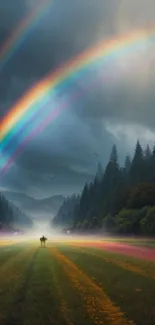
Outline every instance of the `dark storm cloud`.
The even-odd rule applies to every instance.
[[[27,6],[26,1],[15,0],[13,1],[6,0],[4,1],[2,0],[0,3],[0,17],[1,15],[0,24],[0,35],[2,35],[5,30],[8,34],[7,36],[10,34],[11,30],[15,28],[18,22],[20,22],[21,18],[27,13]]]
[[[82,93],[75,105],[71,104],[69,109],[55,122],[46,130],[30,143],[1,181],[1,186],[8,189],[15,189],[36,196],[47,196],[56,193],[65,194],[80,190],[86,180],[90,182],[95,172],[98,160],[100,160],[105,164],[108,158],[112,144],[116,142],[121,153],[120,158],[129,150],[124,140],[125,131],[130,140],[130,133],[137,128],[137,124],[143,125],[143,131],[133,132],[135,137],[152,127],[152,133],[147,132],[149,140],[153,135],[154,121],[155,115],[154,111],[155,103],[154,89],[155,83],[154,76],[155,64],[153,39],[151,46],[146,43],[146,50],[136,59],[129,57],[116,60],[107,67],[100,71],[112,77],[103,82],[98,82],[94,88],[85,89],[85,85],[91,81],[89,77],[72,81],[70,87],[64,91],[69,95],[74,88],[80,88]],[[154,24],[154,1],[130,0],[111,0],[107,1],[99,0],[56,0],[52,5],[48,12],[40,21],[37,27],[32,29],[19,50],[10,60],[0,73],[0,115],[2,116],[32,83],[57,67],[64,62],[102,39],[112,38],[123,33],[134,30],[134,28],[146,28]],[[39,1],[31,0],[19,1],[1,0],[0,5],[0,43],[3,43],[13,29],[25,15],[37,5]],[[50,174],[58,176],[52,185],[48,177]],[[99,159],[94,156],[94,151],[99,153]],[[121,124],[127,127],[121,129]],[[124,136],[119,139],[120,134]]]
[[[26,90],[27,89],[32,86],[35,82],[35,80],[31,78],[32,79],[28,79],[24,78],[20,79],[18,76],[14,75],[15,76],[10,76],[7,80],[7,77],[5,81],[3,80],[0,81],[0,117],[2,117],[5,113],[9,111],[10,109],[16,102],[22,96]]]
[[[12,74],[29,77],[37,77],[39,78],[47,72],[74,55],[88,47],[103,36],[103,34],[99,32],[100,24],[104,19],[104,35],[108,34],[113,31],[114,33],[114,28],[106,25],[108,14],[112,14],[115,9],[111,8],[99,1],[95,6],[93,1],[76,2],[66,1],[63,2],[58,0],[49,8],[49,13],[42,17],[37,27],[32,29],[18,53],[12,59],[11,63],[4,69],[6,72],[11,71]],[[25,15],[27,15],[28,8],[31,9],[31,7],[25,5],[31,2],[26,2],[22,9],[18,11],[18,3],[16,0],[13,6],[23,17],[22,13],[25,8]],[[7,22],[7,18],[11,13],[11,9],[8,8],[5,22],[5,26],[1,28],[2,32],[6,28]],[[11,17],[13,21],[19,21],[19,17],[14,14],[15,9],[14,10]],[[12,29],[14,25],[12,22],[10,29],[8,26],[8,34]]]
[[[0,86],[0,90],[1,106],[10,107],[13,102],[17,100],[23,93],[31,83],[31,81],[41,77],[49,71],[55,69],[58,65],[91,45],[96,39],[101,19],[107,20],[107,15],[106,10],[100,10],[98,5],[95,7],[92,1],[88,3],[87,1],[83,3],[79,2],[74,3],[68,0],[63,2],[63,6],[59,0],[49,8],[49,13],[42,17],[38,25],[29,32],[18,52],[16,52],[4,67],[0,73],[3,81]],[[13,31],[15,27],[19,25],[22,20],[32,8],[31,4],[34,5],[35,1],[24,1],[20,2],[16,0],[11,3],[7,1],[2,1],[0,5],[0,19],[0,39],[0,43],[3,44]],[[12,79],[14,77],[19,80],[19,85],[10,95],[10,87],[12,89]],[[80,9],[82,4],[83,10]],[[106,33],[105,28],[103,33]],[[5,100],[8,104],[6,105]]]
[[[126,5],[120,0],[105,2],[101,0],[82,0],[78,1],[64,0],[65,1],[57,0],[53,5],[51,0],[51,3],[48,14],[42,17],[36,28],[32,28],[18,54],[16,54],[12,72],[22,74],[27,75],[31,73],[32,77],[36,76],[40,76],[52,68],[69,58],[76,53],[83,50],[101,39],[109,38],[125,29],[124,15],[126,18],[126,24],[133,28],[139,23],[139,27],[144,27],[154,19],[151,8],[152,1],[137,1],[136,5],[131,1],[127,1]],[[34,1],[20,1],[15,0],[12,2],[3,0],[0,5],[0,12],[2,16],[0,26],[1,34],[6,28],[8,34],[12,31],[13,27],[19,23],[23,18],[32,8],[31,4],[38,3]],[[142,9],[137,20],[137,13],[133,13],[132,8],[139,8],[140,4]]]
[[[32,194],[45,197],[53,193],[62,193],[66,195],[69,193],[80,191],[85,182],[86,181],[91,181],[96,170],[99,160],[107,161],[112,144],[112,139],[103,130],[99,130],[100,125],[97,121],[96,123],[89,121],[88,126],[70,112],[69,117],[67,114],[67,119],[60,117],[54,125],[48,128],[43,134],[38,136],[25,150],[19,157],[16,162],[16,166],[12,167],[13,179],[13,185],[17,192],[18,187],[22,191],[26,191],[29,195]],[[8,175],[6,174],[3,179],[3,184],[8,183],[9,179]],[[56,175],[56,178],[52,185],[51,184],[50,175]],[[95,152],[99,152],[99,157],[95,157]],[[93,128],[93,132],[91,134],[91,128]],[[16,182],[16,177],[18,178]]]
[[[76,117],[70,110],[69,112],[59,117],[57,121],[54,121],[54,125],[52,125],[41,135],[34,140],[25,151],[25,154],[21,155],[17,161],[18,165],[26,169],[33,170],[35,169],[37,171],[45,174],[50,172],[55,173],[59,175],[67,173],[72,170],[80,174],[80,171],[85,170],[85,174],[92,174],[92,171],[94,171],[94,164],[96,164],[96,158],[94,155],[95,150],[100,151],[100,137],[102,132],[101,128],[99,131],[100,124],[92,121],[92,127],[90,122],[87,124]],[[50,139],[50,146],[47,140],[47,139]],[[93,132],[90,132],[92,128]]]
[[[121,0],[115,1],[111,0],[106,3],[100,0],[94,1],[95,0],[76,1],[64,0],[62,6],[62,1],[58,0],[53,4],[52,4],[48,14],[45,15],[40,21],[37,27],[33,29],[28,35],[20,49],[7,65],[4,70],[7,74],[15,75],[21,78],[35,79],[40,78],[51,69],[53,69],[61,63],[90,46],[96,43],[98,40],[112,37],[118,33],[120,29],[123,29],[123,23],[121,26],[121,20],[123,20],[123,15],[125,12],[126,20],[133,29],[137,22],[135,18],[133,21],[131,6],[127,3],[128,5],[124,6]],[[1,31],[7,27],[9,33],[14,25],[19,22],[19,16],[22,20],[24,14],[28,15],[28,10],[32,9],[31,6],[36,1],[24,1],[19,5],[19,1],[15,0],[11,6],[10,6],[8,2],[2,6],[5,19],[5,23],[2,23]],[[141,26],[145,26],[151,10],[148,9],[149,5],[145,6],[148,13],[146,18],[142,12],[140,16],[144,18],[140,20]],[[142,1],[141,6],[144,5]],[[7,87],[7,80],[6,82],[6,89]]]
[[[136,4],[132,1],[126,1],[126,6],[122,0],[111,0],[107,2],[100,0],[82,0],[78,1],[64,0],[62,5],[62,0],[57,0],[56,3],[51,6],[49,13],[42,18],[38,27],[31,32],[19,54],[21,64],[19,64],[18,55],[17,57],[19,68],[19,73],[28,74],[28,64],[29,66],[29,71],[39,77],[51,69],[78,53],[94,44],[99,40],[114,37],[121,33],[123,33],[132,30],[136,27],[140,28],[147,27],[153,23],[154,23],[154,19],[151,8],[152,0],[147,1],[137,1]],[[138,10],[141,5],[141,11],[139,14]],[[25,62],[25,69],[22,63]]]
[[[115,91],[111,92],[110,89],[106,92],[104,88],[101,92],[97,91],[98,100],[95,99],[95,91],[91,98],[93,99],[89,99],[89,104],[86,103],[85,107],[76,113],[81,116],[82,119],[87,119],[91,118],[95,119],[99,119],[101,120],[108,117],[113,118],[123,119],[126,121],[133,122],[144,125],[148,127],[154,128],[155,110],[154,111],[155,103],[155,97],[153,89],[154,89],[153,85],[144,92],[141,91],[139,94],[135,95],[133,91],[127,87],[126,89],[122,84],[118,89],[116,85]]]

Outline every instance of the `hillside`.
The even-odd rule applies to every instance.
[[[6,197],[9,201],[14,203],[17,206],[23,211],[27,213],[33,217],[40,218],[44,217],[48,219],[49,218],[51,219],[58,211],[64,200],[64,197],[61,195],[57,195],[53,196],[43,199],[36,199],[25,194],[21,193],[18,193],[6,191],[4,193]]]
[[[7,200],[5,196],[1,193],[0,194],[0,229],[4,227],[6,228],[11,226],[12,227],[16,226],[21,227],[31,227],[32,225],[32,221],[30,217],[24,213],[17,207],[12,203]]]
[[[59,210],[52,223],[57,226],[68,227],[72,226],[79,231],[100,229],[114,233],[122,234],[151,235],[155,235],[155,145],[152,151],[147,144],[146,150],[143,150],[138,140],[132,160],[128,155],[125,160],[124,165],[120,167],[116,145],[113,146],[109,161],[104,172],[102,174],[98,171],[92,183],[85,185],[80,196],[73,199],[73,197],[68,198]]]

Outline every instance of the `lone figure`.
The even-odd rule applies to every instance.
[[[44,248],[45,246],[45,245],[47,238],[43,236],[40,238],[41,245],[41,247],[43,242],[44,244]]]

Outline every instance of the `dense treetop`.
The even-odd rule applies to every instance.
[[[143,150],[139,141],[137,141],[135,150],[132,160],[130,156],[126,156],[123,168],[120,164],[119,166],[117,149],[115,145],[113,145],[109,160],[103,173],[102,165],[99,163],[97,172],[92,183],[88,184],[86,183],[80,195],[68,197],[64,202],[53,221],[54,226],[70,226],[81,231],[88,229],[103,228],[104,230],[116,233],[133,234],[155,234],[155,146],[151,152],[149,145]]]

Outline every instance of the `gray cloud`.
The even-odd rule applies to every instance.
[[[112,144],[116,142],[119,149],[121,163],[126,153],[131,153],[138,136],[144,145],[147,141],[152,143],[154,135],[155,101],[154,89],[155,83],[155,55],[154,38],[145,42],[139,51],[132,51],[125,55],[121,54],[116,58],[112,57],[97,73],[93,70],[77,79],[71,80],[67,88],[62,90],[58,87],[57,91],[70,97],[73,91],[81,91],[81,94],[75,104],[71,100],[69,107],[41,134],[31,141],[0,182],[2,188],[25,192],[39,198],[58,193],[67,194],[73,191],[80,191],[85,181],[90,181],[95,173],[97,162],[94,152],[98,152],[103,165],[107,162]],[[131,32],[136,29],[143,28],[147,29],[154,24],[154,13],[155,5],[153,0],[126,0],[111,0],[107,1],[97,0],[81,0],[77,1],[67,0],[56,0],[51,6],[48,12],[32,30],[25,39],[19,51],[15,53],[0,73],[0,116],[4,115],[24,92],[34,82],[76,54],[91,46],[102,39],[114,38],[123,33]],[[0,45],[4,42],[11,31],[28,12],[36,5],[36,1],[4,1],[0,2]],[[57,174],[58,176],[52,185],[48,176]],[[55,98],[54,106],[59,105],[59,98]],[[92,87],[94,78],[99,78]],[[16,140],[20,142],[20,135]],[[43,117],[44,111],[39,115]]]

